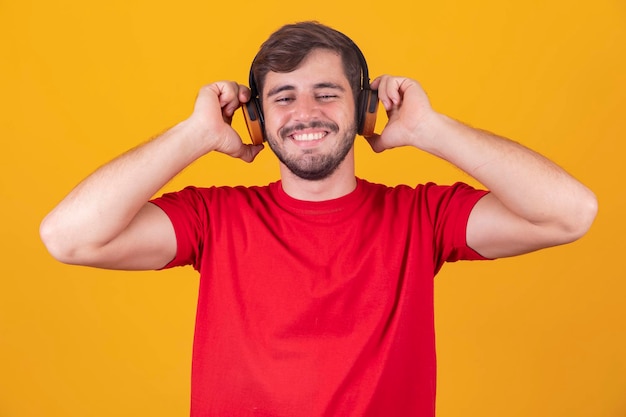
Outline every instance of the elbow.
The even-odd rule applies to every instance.
[[[40,225],[39,230],[40,237],[45,247],[53,258],[60,262],[74,265],[73,256],[74,251],[64,238],[64,234],[63,231],[50,216],[45,217]]]
[[[578,240],[587,234],[596,218],[598,211],[598,200],[594,193],[588,190],[584,197],[577,200],[573,213],[564,227],[566,239],[565,243],[569,243]]]
[[[40,238],[45,247],[51,256],[56,260],[64,264],[96,267],[103,265],[103,250],[104,246],[96,244],[90,238],[90,234],[83,227],[75,226],[72,222],[68,223],[65,219],[57,219],[54,214],[50,214],[40,222],[39,230]]]

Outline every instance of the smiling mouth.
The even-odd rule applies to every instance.
[[[311,123],[305,124],[301,123],[291,126],[283,128],[278,132],[280,137],[287,138],[287,137],[298,142],[311,142],[323,139],[330,133],[336,133],[339,131],[339,127],[334,122],[320,121],[312,121]]]
[[[325,131],[321,132],[309,133],[302,133],[294,134],[290,136],[293,140],[298,141],[312,141],[319,140],[326,136],[329,133]]]

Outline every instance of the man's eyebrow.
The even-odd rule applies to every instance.
[[[343,92],[345,89],[342,85],[330,82],[321,82],[323,83],[318,83],[314,85],[314,89],[322,89],[326,88],[335,89],[339,90]]]
[[[288,91],[295,90],[295,87],[291,85],[283,85],[272,88],[268,91],[267,96],[268,98],[280,93],[284,91]]]

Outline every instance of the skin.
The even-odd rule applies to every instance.
[[[264,146],[245,144],[231,126],[234,111],[251,96],[248,87],[221,80],[200,89],[192,115],[163,134],[104,165],[84,180],[61,201],[42,222],[40,232],[43,241],[52,255],[61,262],[115,269],[157,269],[169,262],[176,253],[176,240],[173,228],[167,216],[148,201],[160,188],[192,162],[210,152],[221,152],[251,163]],[[402,146],[412,146],[446,160],[463,170],[485,185],[491,192],[476,204],[468,220],[467,239],[469,246],[486,257],[512,256],[573,241],[585,234],[594,220],[597,210],[596,198],[591,191],[555,164],[537,153],[505,138],[467,126],[433,110],[425,92],[417,81],[408,78],[383,75],[372,82],[390,119],[382,132],[367,139],[375,153]],[[297,164],[304,170],[315,170],[318,161],[333,157],[342,149],[348,148],[346,156],[333,162],[336,166],[325,176],[312,180],[294,174],[284,162],[280,162],[282,185],[287,194],[301,200],[319,201],[340,197],[354,190],[356,183],[352,142],[354,138],[354,100],[338,56],[328,50],[314,50],[293,73],[268,73],[263,99],[266,126],[270,144],[286,162]],[[297,135],[310,135],[306,141],[298,139]],[[323,127],[315,127],[313,121],[323,123]]]

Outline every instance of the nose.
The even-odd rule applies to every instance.
[[[293,115],[295,120],[300,121],[305,121],[314,119],[318,118],[320,113],[320,109],[319,104],[315,97],[310,96],[306,95],[301,95],[296,101],[293,110]]]

